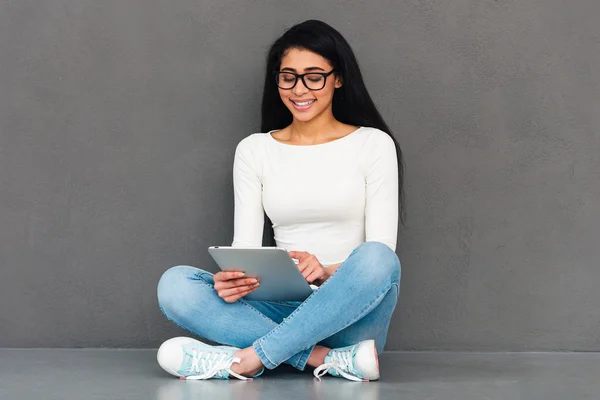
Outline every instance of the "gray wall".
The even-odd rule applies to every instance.
[[[155,286],[162,272],[171,265],[186,264],[217,270],[205,250],[208,245],[230,243],[232,235],[231,163],[236,142],[258,129],[264,55],[269,43],[294,23],[316,16],[332,24],[349,39],[358,56],[372,95],[401,142],[407,159],[408,225],[401,231],[398,252],[403,263],[402,299],[391,326],[387,349],[566,350],[600,350],[600,67],[600,2],[593,0],[313,1],[296,2],[268,1],[0,0],[0,347],[102,346],[151,347],[180,332],[164,319],[157,309]]]

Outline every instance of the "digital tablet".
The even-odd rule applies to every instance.
[[[224,246],[210,246],[208,251],[218,265],[221,270],[240,270],[245,272],[247,277],[255,277],[261,282],[257,290],[243,297],[247,300],[266,301],[303,301],[314,292],[299,270],[296,263],[285,249],[276,247],[258,247],[248,248]]]

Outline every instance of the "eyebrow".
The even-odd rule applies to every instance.
[[[309,67],[304,69],[304,71],[325,71],[324,69],[319,67],[313,66],[314,67]],[[297,72],[296,69],[288,67],[284,67],[286,68],[282,68],[281,71],[288,71]]]

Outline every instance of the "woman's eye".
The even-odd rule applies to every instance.
[[[323,77],[321,76],[309,76],[308,79],[309,81],[317,83],[318,82],[322,81]]]

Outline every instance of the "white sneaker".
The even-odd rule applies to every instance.
[[[327,373],[333,376],[345,378],[354,381],[365,381],[376,380],[380,378],[378,358],[374,340],[366,340],[354,345],[330,350],[322,365],[318,367],[314,370],[314,376],[318,379]]]
[[[175,337],[164,342],[158,350],[157,356],[157,360],[160,366],[167,372],[182,379],[193,380],[212,379],[229,379],[231,375],[242,380],[252,380],[252,378],[245,377],[235,373],[230,369],[233,363],[238,363],[242,360],[232,355],[240,349],[234,347],[226,346],[212,346],[192,338],[186,337]],[[259,376],[264,370],[264,369],[254,376]]]

